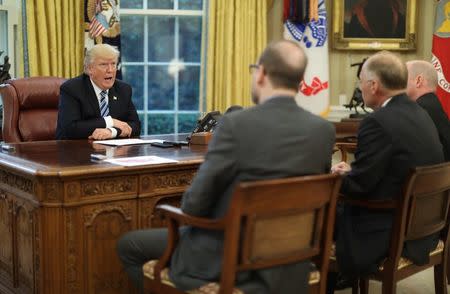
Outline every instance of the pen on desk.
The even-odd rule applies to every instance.
[[[188,142],[180,141],[163,141],[163,144],[171,144],[175,146],[187,146],[188,144]]]

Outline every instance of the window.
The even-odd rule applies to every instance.
[[[17,46],[18,38],[18,18],[20,11],[20,5],[16,2],[21,2],[16,0],[0,0],[0,52],[3,51],[3,54],[0,55],[0,64],[4,64],[4,57],[9,55],[9,63],[12,65],[9,71],[12,77],[15,77],[16,70],[15,70],[17,66],[15,50]]]
[[[190,132],[194,128],[200,114],[202,89],[201,76],[202,68],[202,41],[205,16],[205,0],[121,0],[121,47],[123,80],[131,84],[133,88],[133,100],[141,120],[143,135],[178,133]]]

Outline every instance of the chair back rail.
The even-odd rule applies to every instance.
[[[341,180],[339,176],[333,175],[316,175],[284,179],[268,180],[239,184],[235,191],[226,219],[227,225],[225,230],[224,261],[220,284],[222,293],[230,293],[234,285],[234,278],[237,271],[259,269],[293,263],[312,258],[321,272],[321,285],[327,274],[334,225],[336,202]],[[321,293],[325,292],[325,283],[323,283]]]

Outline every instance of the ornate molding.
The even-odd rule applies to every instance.
[[[77,267],[78,256],[76,237],[76,227],[75,223],[76,211],[77,210],[71,209],[66,212],[66,220],[67,242],[67,249],[68,247],[67,256],[67,270],[66,274],[67,278],[67,286],[71,293],[81,293],[81,287],[79,283],[78,275],[79,275]]]
[[[158,189],[170,187],[181,187],[188,186],[190,185],[195,174],[195,172],[191,171],[192,172],[184,173],[186,172],[175,174],[155,174],[155,178],[154,183],[155,188]]]
[[[35,230],[37,226],[35,220],[37,214],[36,211],[36,207],[32,206],[27,202],[21,200],[16,202],[15,211],[16,232],[17,252],[17,270],[19,281],[31,289],[33,289],[36,276],[36,270],[34,264],[36,255],[38,255],[35,248],[36,244],[35,242],[36,234]]]
[[[87,227],[92,226],[97,216],[103,213],[112,212],[114,211],[119,213],[123,216],[126,221],[131,221],[132,217],[130,208],[126,208],[121,205],[112,205],[104,204],[94,209],[88,213],[84,213],[84,225]]]
[[[135,191],[137,194],[137,176],[129,176],[127,177],[118,177],[99,180],[83,181],[81,184],[81,196],[88,196],[86,197],[94,196],[109,195],[116,194],[120,194]]]
[[[46,182],[44,186],[44,195],[45,199],[50,200],[56,200],[61,199],[61,196],[59,192],[59,184],[56,182]]]
[[[36,189],[35,188],[35,184],[32,180],[19,176],[15,174],[11,173],[1,170],[0,173],[0,182],[9,186],[20,190],[30,194],[34,194]]]
[[[160,204],[167,204],[175,206],[180,208],[181,200],[181,194],[176,196],[154,197],[142,200],[140,207],[141,211],[141,228],[154,228],[163,227],[167,226],[167,222],[165,222],[161,213],[156,211],[155,212],[155,207]]]
[[[67,186],[67,196],[70,198],[76,198],[78,197],[80,193],[79,184],[75,183],[69,183]]]
[[[162,190],[166,190],[170,192],[177,191],[182,191],[190,185],[196,173],[196,170],[189,170],[185,171],[173,172],[159,173],[149,174],[142,176],[141,181],[141,192],[161,192]]]
[[[3,192],[5,191],[0,190],[0,247],[2,247],[2,253],[0,257],[0,269],[5,272],[12,276],[13,270],[13,221],[12,222],[13,201]]]
[[[34,243],[33,247],[34,253],[34,261],[35,267],[34,265],[35,273],[34,272],[35,285],[36,289],[41,289],[40,286],[41,281],[40,277],[41,277],[40,255],[40,246],[41,242],[40,227],[40,220],[39,213],[37,213],[37,209],[33,211],[34,217]]]

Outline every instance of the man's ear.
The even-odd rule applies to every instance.
[[[92,65],[90,64],[86,66],[86,72],[90,77],[92,70]]]
[[[257,70],[255,74],[256,74],[256,78],[255,79],[256,83],[260,85],[264,83],[265,79],[267,79],[267,74],[266,76],[265,70],[263,66],[264,65],[260,65]]]
[[[371,84],[369,84],[369,88],[371,92],[371,94],[375,94],[379,92],[380,90],[380,86],[379,81],[374,79],[374,80],[367,81]]]
[[[415,84],[416,88],[420,88],[424,83],[424,78],[422,74],[418,74],[420,75],[416,76],[415,80]]]

